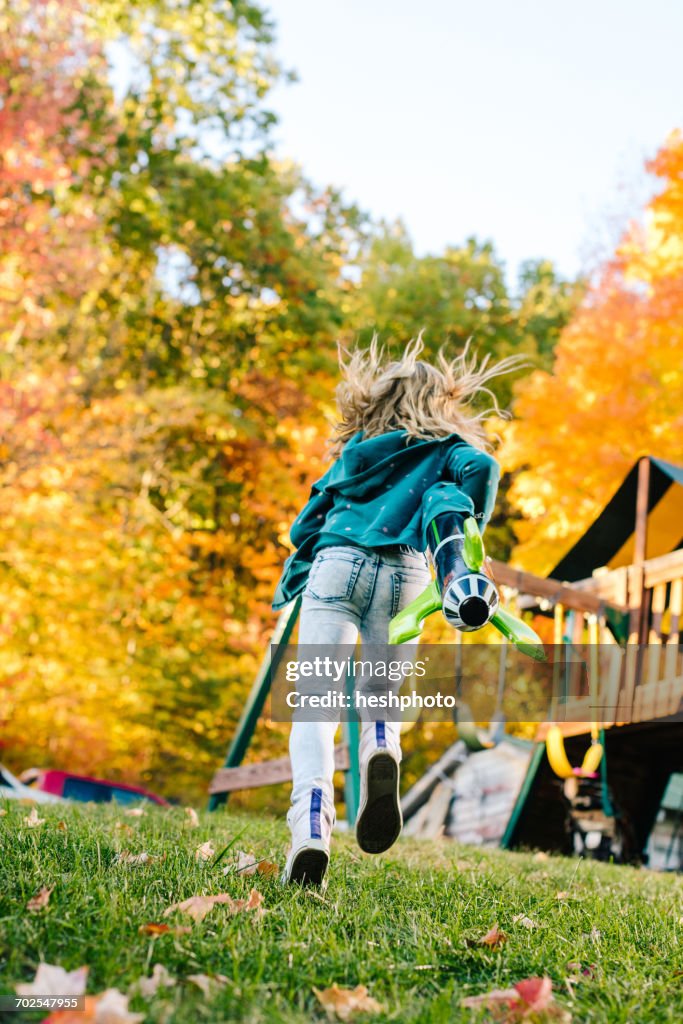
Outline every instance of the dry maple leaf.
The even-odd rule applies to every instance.
[[[195,859],[206,861],[212,859],[215,855],[215,850],[211,841],[207,841],[198,847],[195,852]]]
[[[263,895],[256,889],[252,887],[248,899],[239,899],[227,901],[229,909],[232,914],[251,911],[256,912],[257,917],[263,915]]]
[[[528,1020],[556,1021],[560,1024],[570,1024],[571,1019],[569,1013],[553,1001],[551,978],[542,978],[534,977],[517,982],[512,989],[496,990],[479,996],[467,997],[460,1002],[464,1008],[488,1010],[492,1019],[502,1024],[514,1024]]]
[[[517,991],[513,988],[503,990],[497,989],[490,992],[475,996],[464,997],[461,1001],[462,1008],[476,1009],[485,1008],[491,1011],[511,1009],[515,1008],[519,1002],[519,996]]]
[[[41,1024],[139,1024],[145,1019],[146,1013],[133,1013],[128,1010],[129,997],[122,993],[117,989],[109,989],[99,994],[85,997],[85,1006],[83,1010],[63,1010],[57,1011],[44,1020]]]
[[[257,873],[260,875],[265,877],[277,874],[279,873],[279,868],[278,864],[264,859],[260,861],[257,866]]]
[[[567,963],[567,968],[571,973],[566,980],[575,983],[583,981],[592,980],[595,976],[597,969],[597,964],[587,964],[585,967],[580,961],[572,961]]]
[[[41,962],[37,969],[33,982],[15,985],[16,994],[22,996],[42,995],[49,996],[57,995],[70,996],[84,995],[87,980],[88,966],[83,966],[73,971],[69,972],[60,966]]]
[[[30,828],[38,827],[45,823],[45,819],[39,818],[35,805],[28,815],[24,817],[23,821],[26,826]]]
[[[534,929],[538,927],[538,923],[524,914],[518,914],[513,917],[513,923],[518,924],[528,929]]]
[[[507,936],[499,928],[498,923],[495,923],[488,932],[477,941],[477,944],[487,946],[493,949],[501,948],[507,939]]]
[[[162,923],[147,923],[140,926],[138,929],[139,934],[152,936],[153,937],[168,934],[179,935],[191,933],[191,927],[187,926],[172,926]]]
[[[227,866],[223,873],[234,870],[243,874],[248,875],[256,873],[258,863],[252,851],[248,853],[238,849],[236,852],[236,864]]]
[[[218,904],[226,905],[230,913],[234,914],[247,911],[255,911],[257,917],[262,915],[263,896],[258,890],[252,889],[248,898],[244,899],[235,899],[228,894],[224,893],[205,896],[197,895],[168,907],[164,912],[164,917],[176,910],[193,917],[196,921],[200,921]]]
[[[187,806],[189,807],[185,807],[184,812],[187,819],[185,823],[188,827],[193,828],[199,827],[199,819],[197,813],[194,808]]]
[[[192,917],[196,921],[202,921],[213,908],[217,901],[215,897],[211,897],[196,895],[185,900],[170,906],[164,912],[164,917],[175,911],[178,911]]]
[[[157,963],[153,965],[151,977],[140,977],[135,984],[136,989],[144,998],[149,998],[155,995],[159,988],[166,988],[176,986],[176,980],[169,972],[163,964]]]
[[[237,865],[229,865],[223,869],[223,874],[228,874],[234,870],[241,874],[249,876],[257,873],[263,876],[275,874],[279,871],[278,865],[265,859],[257,861],[252,853],[246,853],[242,851],[237,851]]]
[[[59,830],[62,831],[67,831],[68,827],[65,821],[61,820],[59,821],[58,821],[55,827]]]
[[[216,975],[196,974],[187,975],[187,980],[198,987],[202,991],[206,998],[211,997],[211,989],[212,985],[217,985],[221,986],[226,984],[229,979],[224,975],[220,974]]]
[[[139,866],[147,864],[151,862],[156,858],[151,857],[147,852],[143,852],[136,854],[132,854],[129,850],[124,850],[117,854],[114,860],[113,864],[123,864],[131,866]]]
[[[44,886],[40,889],[38,893],[27,902],[27,910],[31,912],[37,912],[47,907],[53,887],[48,888]]]
[[[348,1021],[357,1013],[374,1014],[382,1011],[381,1005],[369,995],[366,986],[360,984],[353,989],[342,989],[335,984],[323,990],[312,989],[325,1010],[329,1019],[336,1018],[343,1021]]]

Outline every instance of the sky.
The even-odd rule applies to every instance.
[[[319,185],[333,184],[375,218],[402,218],[419,254],[438,252],[471,236],[492,240],[512,280],[522,260],[549,257],[567,277],[591,268],[609,252],[629,217],[637,214],[656,184],[642,168],[674,128],[683,126],[683,4],[678,0],[517,0],[412,0],[262,0],[277,25],[276,55],[301,79],[297,84],[276,87],[268,102],[281,120],[275,131],[276,152],[301,164],[308,178]]]

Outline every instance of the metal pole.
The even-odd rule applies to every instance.
[[[346,808],[346,816],[349,827],[354,827],[358,812],[360,793],[359,748],[360,735],[359,722],[355,720],[349,721],[345,720],[341,723],[344,740],[348,747],[349,757],[349,768],[345,771],[344,786],[344,792]],[[347,695],[353,695],[355,683],[354,677],[348,673],[345,687]]]
[[[260,716],[270,688],[272,673],[276,670],[297,621],[302,598],[298,597],[282,610],[261,665],[238,723],[224,762],[226,768],[236,767],[240,764],[247,750]],[[228,793],[210,795],[208,807],[211,811],[226,802]]]

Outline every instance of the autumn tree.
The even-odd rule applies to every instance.
[[[233,727],[271,625],[270,596],[281,564],[290,510],[303,500],[325,434],[315,396],[326,392],[339,319],[337,291],[350,287],[341,274],[360,216],[332,191],[312,189],[295,166],[273,163],[266,152],[269,117],[261,101],[279,72],[269,53],[270,30],[256,5],[105,4],[74,7],[71,21],[50,4],[16,63],[27,75],[12,83],[18,109],[41,53],[60,50],[49,80],[56,106],[50,126],[35,134],[29,167],[57,158],[83,171],[63,173],[64,189],[50,192],[43,250],[25,265],[23,291],[41,311],[40,331],[21,331],[7,360],[1,408],[3,564],[2,734],[10,759],[63,765],[150,782],[172,794],[199,794]],[[115,129],[97,166],[88,156],[100,137],[74,131],[72,110],[84,71],[69,49],[80,55],[83,39],[105,122]],[[114,41],[132,55],[136,74],[117,99],[103,74],[101,44]],[[64,289],[39,273],[60,239],[73,246],[73,263],[58,251]],[[92,256],[69,219],[72,207],[87,198]],[[22,120],[4,123],[8,151],[24,146]],[[8,10],[12,38],[23,38],[23,9]],[[7,209],[18,218],[25,182],[9,197]],[[62,117],[74,148],[62,143],[55,125]],[[210,153],[200,144],[210,127],[214,134]],[[18,260],[18,245],[8,242],[9,260]]]
[[[507,425],[502,456],[505,467],[518,473],[509,499],[525,518],[518,528],[517,562],[530,570],[546,574],[593,520],[638,457],[649,453],[675,462],[683,459],[683,413],[681,406],[683,363],[683,134],[675,131],[647,167],[663,184],[648,205],[642,222],[630,226],[612,260],[602,269],[569,326],[560,335],[551,372],[537,371],[518,386],[514,423]]]
[[[57,304],[76,302],[88,286],[81,269],[89,266],[91,279],[97,278],[100,251],[96,215],[85,183],[105,168],[113,131],[105,110],[107,87],[102,83],[103,63],[102,50],[88,37],[80,0],[48,1],[0,0],[0,339],[5,357],[17,352],[24,340],[39,337],[53,329],[58,321]]]

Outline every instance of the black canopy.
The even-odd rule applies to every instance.
[[[572,582],[589,577],[597,567],[607,566],[610,570],[633,562],[638,466],[636,462],[605,508],[580,539],[549,574],[552,578]],[[649,456],[650,467],[646,559],[666,554],[683,546],[683,467]]]

